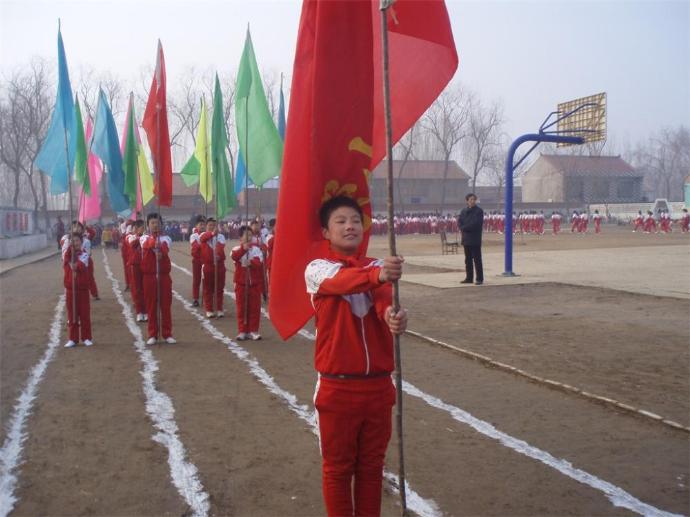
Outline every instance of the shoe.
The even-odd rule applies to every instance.
[[[142,314],[143,319],[142,320],[142,321],[147,322],[148,320],[148,315],[144,314]]]
[[[95,302],[96,301],[100,301],[100,297],[98,295],[94,297]]]
[[[136,322],[141,322],[143,321],[143,317],[142,314],[138,313],[136,316]]]
[[[148,345],[152,345],[156,344],[157,340],[155,337],[151,337],[147,340],[146,344]]]
[[[209,318],[213,318],[215,317],[215,313],[213,312],[207,311],[206,313],[206,317]]]
[[[165,342],[168,344],[176,344],[177,342],[175,338],[171,336],[165,338]]]
[[[470,279],[466,279],[460,282],[462,284],[471,284],[474,282]]]
[[[479,285],[483,285],[483,281],[477,281],[476,280],[475,285],[481,286]]]
[[[243,341],[247,339],[248,337],[248,335],[246,333],[242,332],[236,336],[236,340],[239,341]]]
[[[76,342],[70,340],[63,346],[66,348],[71,348],[76,346]]]
[[[198,300],[193,300],[192,306],[195,307],[199,307],[199,303]]]
[[[253,332],[250,333],[251,340],[261,340],[262,338],[262,337],[259,333]]]
[[[92,346],[94,344],[92,340],[88,339],[87,339],[83,341],[84,345],[88,347]]]
[[[216,318],[220,318],[224,317],[225,314],[224,311],[220,310],[222,311],[216,311],[215,316],[216,314]]]

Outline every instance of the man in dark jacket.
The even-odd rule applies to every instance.
[[[476,204],[477,198],[474,193],[468,193],[465,198],[468,206],[462,210],[458,218],[458,224],[462,235],[461,242],[463,246],[465,255],[466,277],[461,283],[465,284],[469,284],[473,283],[475,269],[476,271],[476,285],[482,285],[483,281],[483,270],[481,254],[481,245],[483,226],[483,210]]]

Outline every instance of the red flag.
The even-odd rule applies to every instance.
[[[345,194],[357,200],[365,213],[364,228],[369,230],[371,210],[368,187],[368,176],[385,155],[385,123],[383,106],[380,0],[363,1],[335,0],[322,1],[304,0],[303,4],[295,59],[277,214],[277,228],[270,286],[269,309],[272,322],[283,338],[287,339],[303,326],[313,313],[304,282],[304,271],[308,263],[325,252],[328,243],[323,240],[317,214],[323,201],[336,195]],[[397,142],[441,92],[456,71],[458,61],[447,12],[443,1],[398,0],[389,11],[389,53],[393,138]],[[368,230],[361,248],[365,252],[368,242]]]
[[[159,39],[156,67],[152,81],[142,124],[146,133],[154,167],[155,179],[154,192],[158,197],[159,204],[163,206],[172,206],[172,165],[166,103],[166,83],[165,64],[162,46]]]

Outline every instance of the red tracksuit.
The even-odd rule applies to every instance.
[[[238,328],[240,333],[258,332],[260,323],[261,297],[264,290],[263,261],[265,256],[257,244],[251,243],[248,250],[243,249],[242,245],[234,247],[231,252],[231,257],[235,264],[234,281],[237,311]],[[248,303],[245,309],[245,297]],[[246,323],[245,320],[245,312],[246,310]]]
[[[595,233],[597,234],[601,233],[601,217],[599,214],[595,214],[593,217],[595,228]]]
[[[223,311],[223,299],[226,275],[225,258],[225,238],[223,234],[219,234],[215,235],[208,231],[200,234],[199,239],[201,245],[200,251],[203,268],[204,287],[203,292],[203,297],[205,309],[208,312]],[[215,308],[214,305],[214,282],[216,282]],[[215,245],[215,258],[214,255],[214,243]]]
[[[141,269],[142,254],[141,251],[141,244],[138,235],[134,233],[127,236],[126,241],[126,245],[130,248],[127,254],[128,260],[128,266],[132,301],[137,314],[147,314],[146,306],[144,296],[143,277]]]
[[[80,340],[80,333],[82,341],[92,339],[90,315],[89,278],[89,265],[91,260],[87,252],[83,251],[75,259],[76,271],[73,272],[70,264],[73,250],[69,246],[63,254],[64,286],[66,290],[66,300],[68,317],[69,339],[77,344]],[[73,273],[75,275],[76,299],[76,318],[74,312],[74,308],[75,301],[72,280]]]
[[[322,459],[323,493],[329,516],[380,515],[383,466],[386,450],[391,434],[391,411],[395,401],[395,391],[390,375],[394,368],[392,336],[384,319],[385,310],[391,305],[391,285],[379,282],[381,262],[367,257],[345,257],[331,252],[327,259],[312,260],[305,272],[307,291],[312,297],[317,333],[315,355],[315,364],[319,377],[314,400],[319,424]],[[352,486],[354,476],[354,509]]]
[[[275,238],[272,234],[268,236],[266,244],[266,259],[265,264],[267,281],[270,283],[270,274],[272,263],[273,250],[275,242]]]
[[[202,275],[201,244],[199,240],[199,236],[200,234],[197,228],[194,228],[189,240],[191,248],[192,264],[192,291],[193,299],[198,301]]]
[[[690,213],[684,212],[681,218],[681,230],[684,234],[690,231]]]
[[[142,251],[141,269],[143,276],[144,295],[148,318],[148,338],[157,337],[158,331],[156,268],[156,257],[155,253],[156,241],[156,235],[146,234],[140,238],[140,244]],[[170,274],[171,266],[169,255],[169,250],[171,246],[171,239],[167,236],[158,237],[160,254],[159,263],[161,326],[161,334],[164,339],[172,336],[171,306],[172,300],[172,282]]]

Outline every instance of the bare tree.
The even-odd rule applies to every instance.
[[[499,136],[504,119],[502,106],[497,102],[485,107],[477,94],[467,95],[469,114],[467,138],[465,139],[464,152],[465,159],[470,166],[469,170],[472,180],[472,190],[475,190],[478,176],[484,172],[494,158],[495,148],[499,143]]]
[[[393,158],[399,160],[397,179],[396,183],[400,210],[404,216],[405,210],[404,203],[404,199],[401,186],[404,169],[409,159],[414,157],[413,151],[415,139],[415,131],[418,127],[418,123],[415,123],[406,134],[399,141],[393,150]]]
[[[444,91],[434,102],[422,119],[421,125],[433,138],[438,145],[444,162],[443,175],[443,188],[441,196],[440,213],[444,210],[446,194],[446,183],[451,157],[469,132],[468,124],[470,116],[470,112],[467,101],[467,94],[461,86],[454,86]]]
[[[42,208],[45,217],[46,231],[49,226],[47,211],[47,183],[40,173],[36,174],[34,163],[45,135],[50,118],[50,110],[49,89],[52,83],[48,66],[43,59],[34,58],[27,68],[17,70],[8,77],[2,90],[0,105],[0,160],[6,170],[12,175],[14,187],[12,201],[14,207],[18,207],[22,189],[28,188],[34,211],[33,216],[37,228],[39,208]]]
[[[676,128],[664,128],[656,134],[652,134],[646,143],[639,143],[634,154],[634,164],[644,172],[647,189],[655,197],[676,200],[682,199],[684,182],[690,168],[690,133],[687,127],[681,125]]]

